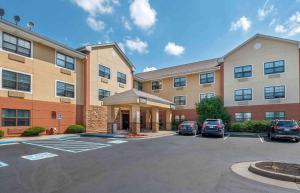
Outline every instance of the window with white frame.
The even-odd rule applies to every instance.
[[[117,74],[117,80],[119,83],[126,84],[127,80],[126,79],[126,74],[119,72]]]
[[[158,90],[162,89],[162,81],[160,80],[155,80],[157,81],[152,81],[151,85],[152,83],[151,87],[152,85],[152,90]]]
[[[105,79],[110,79],[111,73],[110,72],[110,68],[107,67],[103,65],[99,64],[99,76],[102,77],[107,78]]]
[[[75,96],[75,86],[72,84],[66,83],[61,81],[57,81],[56,84],[56,95],[62,97],[74,98]]]
[[[237,122],[241,122],[248,121],[252,119],[252,113],[246,112],[242,112],[240,113],[235,113],[235,121]]]
[[[174,87],[182,87],[186,86],[186,77],[178,77],[174,78]]]
[[[15,72],[7,70],[2,70],[2,88],[7,89],[13,90],[30,92],[31,90],[31,75]]]
[[[186,105],[186,96],[174,96],[174,104],[177,105]]]
[[[175,115],[174,118],[175,121],[178,122],[182,122],[186,120],[186,116],[184,115]]]
[[[6,127],[7,126],[29,126],[30,124],[30,112],[29,110],[13,109],[2,109],[2,126]]]
[[[215,93],[200,93],[200,101],[204,100],[202,99],[206,99],[210,98],[215,97]]]
[[[264,63],[264,72],[266,75],[269,74],[281,73],[285,71],[285,61],[283,60],[280,60],[276,61],[268,62]]]
[[[110,95],[110,91],[102,89],[99,89],[98,99],[101,100],[105,98],[105,97],[109,97]]]
[[[234,100],[237,101],[241,101],[252,100],[252,89],[250,88],[246,88],[248,89],[239,89],[234,91]]]
[[[71,70],[74,70],[75,68],[75,59],[72,57],[65,55],[61,53],[57,52],[56,55],[56,64],[57,66]]]
[[[214,73],[212,72],[208,73],[201,73],[200,76],[200,84],[202,84],[213,83],[214,81]]]
[[[234,77],[237,78],[244,78],[251,77],[252,75],[252,65],[246,65],[244,66],[235,67],[234,70]]]
[[[265,119],[268,120],[284,119],[285,119],[285,112],[282,112],[278,111],[276,112],[265,112]]]
[[[273,86],[265,87],[264,90],[265,99],[272,99],[281,98],[285,98],[285,86],[281,85],[282,86]]]
[[[31,42],[13,35],[9,34],[4,32],[2,36],[2,49],[7,51],[19,54],[24,56],[31,57]]]

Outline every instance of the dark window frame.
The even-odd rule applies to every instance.
[[[8,33],[4,32],[2,34],[2,48],[3,50],[18,54],[23,56],[30,57],[31,57],[32,51],[32,42]],[[4,40],[4,36],[6,35],[16,39],[16,43],[14,43]],[[29,44],[29,48],[19,45],[20,40],[21,41],[23,41]],[[8,48],[8,46],[4,46],[7,44],[11,46],[15,47],[15,49]],[[19,51],[23,49],[28,51],[28,54],[26,54],[26,53]]]
[[[99,89],[98,92],[98,100],[100,100],[100,101],[104,99],[105,98],[110,96],[110,91],[102,89]]]
[[[187,102],[186,97],[187,96],[174,96],[174,99],[173,100],[175,105],[183,105],[181,106],[186,105]],[[176,98],[180,98],[177,100],[176,99]],[[177,101],[178,103],[175,102]]]
[[[156,81],[152,81],[151,84],[152,91],[159,90],[163,89],[162,88],[162,80],[154,80]]]
[[[207,84],[214,83],[214,79],[215,73],[213,72],[209,72],[207,73],[201,73],[200,76],[200,84]],[[212,74],[212,77],[208,77],[208,75],[209,75]]]
[[[252,113],[250,112],[237,112],[237,113],[236,112],[234,116],[235,118],[235,122],[243,122],[247,121],[252,120]],[[241,118],[237,118],[237,114],[240,114],[243,116]],[[248,114],[250,114],[250,118],[246,116],[244,116]]]
[[[281,119],[285,119],[286,115],[285,117],[285,111],[267,111],[269,112],[265,112],[265,119],[268,120],[274,120]],[[272,116],[267,116],[268,113],[272,113],[274,115]],[[283,114],[283,116],[279,115],[282,114]]]
[[[76,62],[74,57],[69,56],[60,52],[56,52],[56,66],[70,70],[74,71],[75,69]],[[64,57],[64,59],[59,58],[58,55],[60,55]],[[74,62],[69,62],[68,59],[72,59],[73,61]],[[58,61],[62,62],[63,63],[61,66],[61,63],[60,65]],[[71,64],[71,68],[70,66]]]
[[[110,68],[107,67],[103,65],[99,64],[99,76],[104,78],[109,79],[111,78],[111,72]]]
[[[267,75],[280,73],[284,73],[285,71],[285,60],[275,60],[277,61],[266,62],[264,64],[264,74]],[[282,65],[278,66],[276,66],[276,63],[278,62],[282,62]],[[271,67],[267,67],[265,66],[269,64],[273,65]]]
[[[61,97],[71,98],[75,98],[75,84],[72,84],[61,81],[56,81],[56,96]],[[59,89],[62,89],[58,87],[60,82],[61,83],[64,85],[63,92],[63,93],[62,95],[59,91]],[[73,90],[71,90],[68,88],[73,88]]]
[[[187,85],[187,81],[186,77],[175,77],[173,81],[173,84],[174,88],[181,87],[185,87]]]
[[[264,98],[266,99],[270,99],[285,98],[286,93],[285,95],[285,93],[286,89],[285,91],[285,87],[284,85],[281,85],[277,86],[272,86],[264,87]],[[283,91],[278,91],[275,90],[281,88],[283,88],[283,90]],[[272,89],[272,92],[267,92],[268,89]],[[282,90],[282,89],[280,89],[281,90]]]
[[[1,109],[1,124],[3,127],[7,127],[24,126],[30,126],[31,118],[31,114],[30,110],[22,109],[12,109],[5,108]],[[12,111],[16,112],[14,114],[16,115],[12,116],[7,116],[6,118],[5,113],[6,115],[5,111]],[[25,114],[29,115],[27,116],[20,116],[21,112],[26,112]],[[10,124],[6,124],[9,122],[10,122]]]
[[[117,72],[117,82],[124,84],[128,83],[127,82],[127,78],[126,74],[125,74],[121,72]]]
[[[238,89],[234,91],[234,100],[237,101],[249,101],[253,99],[253,93],[252,88],[246,88],[244,89]],[[245,94],[245,91],[247,91],[250,90],[251,92],[251,94]],[[238,92],[241,91],[242,91],[242,94],[241,95],[237,95],[237,91]],[[252,97],[249,97],[250,96]]]
[[[1,78],[2,76],[2,81],[1,79],[2,84],[1,86],[3,89],[12,90],[23,92],[31,92],[32,88],[32,75],[27,74],[19,72],[11,71],[10,70],[2,69],[1,74],[2,72]],[[10,76],[4,74],[7,73],[11,75],[13,74],[15,76],[12,78],[11,76],[10,79],[5,79],[5,76]],[[25,81],[25,79],[29,79],[29,82]],[[12,80],[13,78],[15,80]],[[15,86],[12,86],[13,85]]]
[[[239,66],[234,68],[234,77],[235,79],[242,78],[247,78],[252,77],[252,65],[246,65],[244,66]],[[237,72],[238,69],[241,69],[241,71]],[[247,70],[247,68],[249,68],[250,66],[250,70]]]

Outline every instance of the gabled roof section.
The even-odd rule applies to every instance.
[[[225,58],[237,51],[239,49],[253,40],[257,38],[263,38],[272,40],[281,41],[294,44],[298,44],[299,46],[299,41],[288,39],[272,36],[256,33],[258,34],[256,34],[238,46],[233,49],[222,57]]]
[[[145,81],[154,80],[171,77],[188,75],[191,74],[196,74],[201,72],[210,71],[214,71],[220,69],[219,64],[219,58],[214,58],[214,59],[199,61],[171,67],[165,68],[160,69],[152,71],[140,73],[135,74],[135,79],[141,81]]]
[[[125,60],[130,68],[133,70],[131,71],[135,71],[135,66],[133,64],[122,50],[118,45],[117,43],[113,42],[112,43],[98,44],[96,44],[86,45],[76,49],[79,51],[90,51],[92,47],[93,48],[112,46],[115,47],[121,55]]]
[[[22,38],[37,42],[55,49],[73,57],[77,57],[81,59],[84,59],[86,55],[85,54],[56,41],[48,38],[25,28],[20,26],[18,26],[10,22],[3,19],[0,19],[0,29],[1,29],[8,33],[12,33],[13,35],[17,35],[21,37]]]

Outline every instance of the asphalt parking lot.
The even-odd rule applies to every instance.
[[[270,142],[258,137],[240,137],[228,136],[223,139],[219,138],[206,138],[190,136],[170,136],[154,139],[140,140],[88,138],[81,138],[65,140],[46,140],[7,146],[0,146],[0,162],[7,165],[0,165],[0,181],[1,193],[108,193],[159,193],[163,192],[186,193],[262,193],[286,193],[295,191],[276,187],[255,182],[237,175],[230,170],[230,166],[235,162],[262,160],[278,160],[290,162],[300,162],[300,143],[280,142]]]

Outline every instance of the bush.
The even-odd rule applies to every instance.
[[[23,134],[25,136],[37,136],[41,133],[45,131],[45,128],[39,127],[32,127],[27,129],[26,129]]]
[[[68,133],[81,133],[85,132],[85,127],[81,125],[72,125],[68,127],[66,131]]]
[[[218,97],[211,97],[213,98],[203,99],[200,103],[196,103],[196,109],[198,116],[198,120],[201,125],[207,118],[218,119],[222,119],[223,122],[227,124],[230,122],[230,116],[226,110],[223,103],[222,99]]]
[[[266,132],[268,128],[269,128],[271,123],[270,121],[262,120],[263,121],[257,120],[250,120],[252,121],[248,121],[240,123],[234,123],[230,125],[229,131],[236,132],[244,132],[257,133],[261,133]]]
[[[4,131],[0,130],[0,138],[3,138],[4,135]]]
[[[172,124],[172,129],[173,131],[177,131],[178,130],[178,126],[179,126],[181,122],[179,121],[173,121]]]

